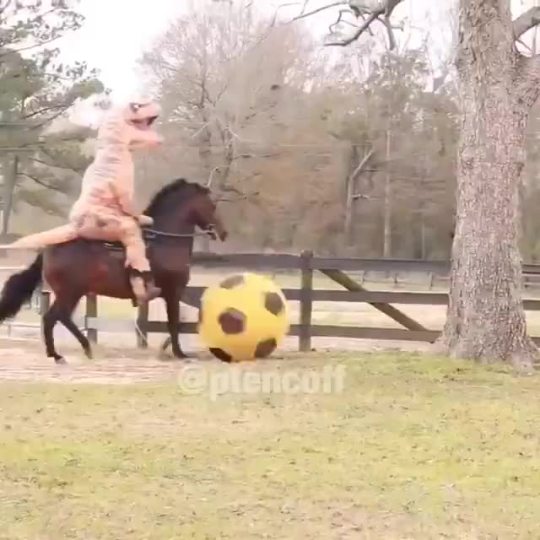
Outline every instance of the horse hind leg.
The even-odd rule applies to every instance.
[[[54,359],[57,364],[66,364],[65,358],[56,351],[54,340],[54,328],[57,322],[61,322],[68,331],[75,337],[82,347],[85,354],[90,360],[92,357],[92,352],[90,342],[76,326],[71,317],[72,313],[80,298],[72,298],[68,300],[57,298],[43,318],[43,328],[45,345],[47,356]]]
[[[53,304],[43,316],[43,336],[46,352],[48,358],[53,358],[57,364],[65,364],[66,362],[64,358],[56,351],[54,340],[54,328],[58,320],[58,307],[55,300]]]
[[[71,317],[71,312],[65,312],[61,314],[59,320],[64,326],[77,340],[83,349],[85,354],[88,359],[92,359],[93,357],[92,349],[89,341],[87,338],[75,324]]]

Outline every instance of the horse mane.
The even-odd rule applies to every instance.
[[[193,195],[197,193],[202,194],[209,194],[209,189],[195,182],[190,182],[183,178],[178,178],[166,185],[155,194],[151,200],[144,213],[147,215],[151,216],[155,214],[161,206],[164,201],[170,200],[170,197],[177,196],[184,191]]]

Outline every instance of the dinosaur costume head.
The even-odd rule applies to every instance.
[[[153,128],[155,122],[161,114],[160,106],[150,100],[137,100],[118,107],[114,107],[107,112],[98,131],[97,140],[98,148],[107,151],[114,151],[119,146],[126,146],[130,149],[149,147],[155,146],[161,143],[162,139]]]
[[[136,129],[148,131],[159,116],[161,112],[159,105],[148,101],[144,102],[131,102],[124,108],[123,112],[126,122]]]

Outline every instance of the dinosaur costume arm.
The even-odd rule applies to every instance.
[[[163,142],[163,138],[157,133],[153,131],[145,131],[134,129],[132,129],[132,133],[131,137],[130,148],[135,148],[154,147],[159,145]]]
[[[130,190],[126,189],[125,183],[117,182],[114,187],[114,190],[119,202],[119,204],[124,213],[134,218],[141,226],[148,226],[153,224],[153,219],[150,217],[136,211],[135,205]]]
[[[118,203],[122,211],[127,215],[137,218],[138,214],[136,211],[135,206],[133,200],[133,193],[132,186],[128,186],[125,177],[117,177],[113,183],[112,182],[112,187],[118,201]]]

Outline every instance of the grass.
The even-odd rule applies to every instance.
[[[226,394],[213,402],[204,394],[194,396],[181,393],[174,381],[126,386],[0,383],[0,425],[3,433],[0,448],[0,538],[5,539],[207,539],[285,539],[322,538],[327,539],[540,538],[540,474],[538,416],[540,408],[540,375],[517,379],[500,366],[488,367],[412,355],[324,355],[246,365],[242,369],[316,369],[327,363],[346,365],[345,388],[341,394],[314,395]],[[211,371],[225,368],[209,363]]]

